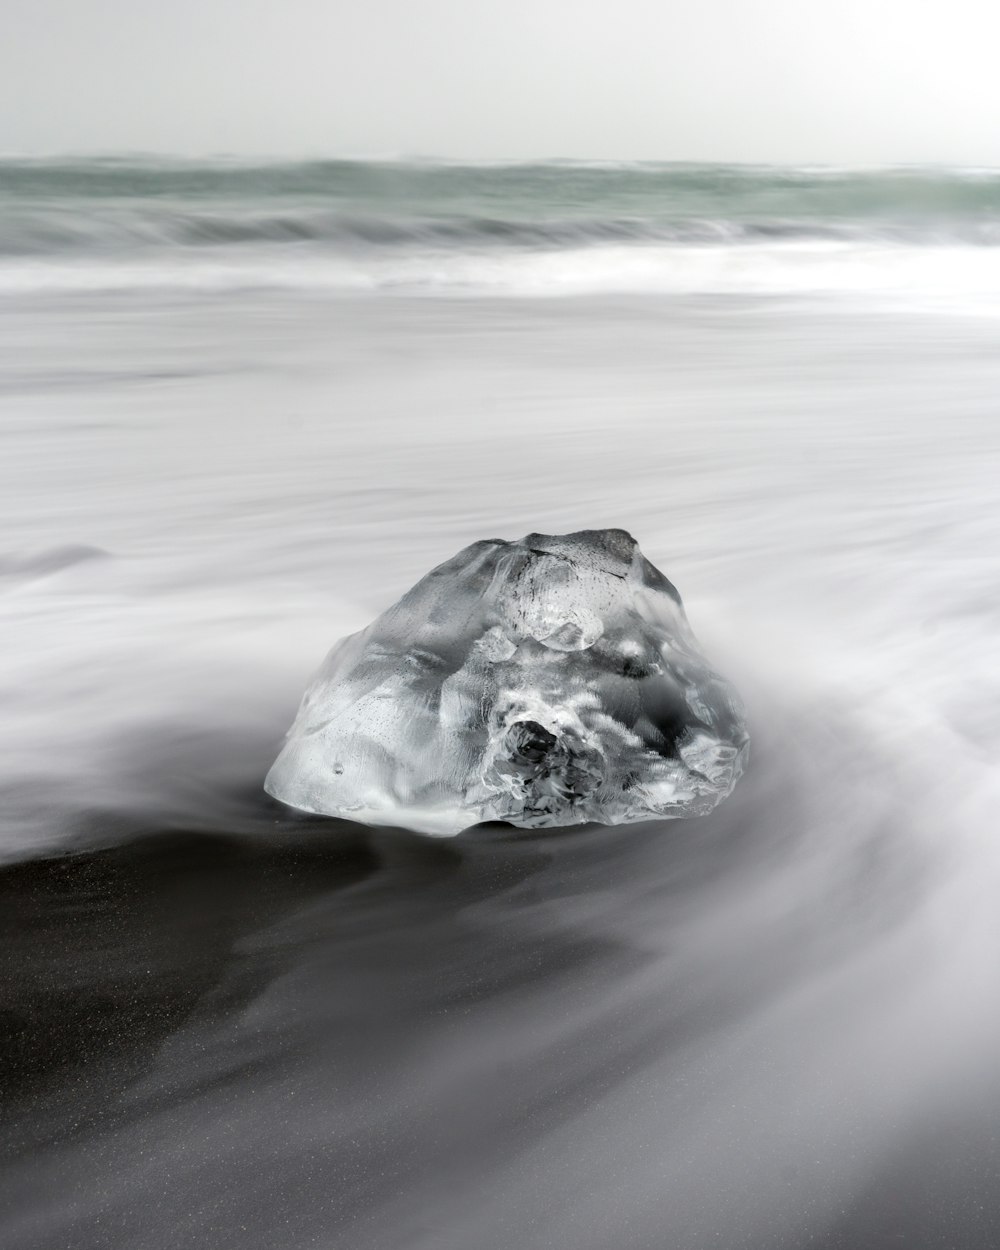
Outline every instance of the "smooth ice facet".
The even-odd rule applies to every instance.
[[[555,536],[531,534],[519,542],[492,540],[475,543],[432,571],[366,629],[337,643],[306,694],[287,742],[264,782],[269,794],[303,811],[450,835],[481,821],[502,820],[524,827],[557,826],[593,821],[609,824],[704,814],[729,794],[748,761],[748,736],[739,697],[702,657],[674,586],[643,556],[633,537],[619,529]]]

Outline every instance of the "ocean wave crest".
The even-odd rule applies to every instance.
[[[564,162],[483,165],[329,160],[295,162],[195,161],[104,157],[71,161],[0,159],[0,292],[156,287],[225,290],[247,287],[510,294],[557,294],[614,291],[689,293],[912,292],[998,297],[1000,278],[1000,171],[912,169],[850,170],[735,166]]]
[[[280,211],[164,209],[158,206],[125,210],[100,207],[88,210],[45,207],[7,213],[0,223],[0,256],[40,256],[51,253],[121,252],[249,245],[319,245],[336,250],[426,248],[478,250],[518,249],[554,251],[612,244],[733,245],[791,241],[899,244],[914,246],[965,245],[983,247],[1000,246],[1000,218],[967,222],[892,223],[779,219],[740,220],[721,218],[692,218],[670,221],[629,217],[559,217],[531,220],[457,214],[441,216],[366,215],[292,208]]]

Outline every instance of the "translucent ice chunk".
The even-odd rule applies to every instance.
[[[594,821],[610,824],[706,813],[730,792],[748,760],[748,736],[739,697],[702,658],[675,588],[642,554],[632,536],[620,529],[555,536],[531,534],[519,542],[481,540],[433,570],[366,629],[337,643],[306,694],[285,746],[264,782],[269,794],[300,810],[448,835],[481,821],[498,820],[528,828]]]

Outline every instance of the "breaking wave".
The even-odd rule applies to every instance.
[[[0,292],[178,287],[223,290],[247,287],[523,294],[566,294],[601,291],[696,293],[869,292],[978,295],[1000,290],[1000,172],[915,169],[839,170],[640,164],[451,165],[430,163],[325,161],[257,164],[133,159],[54,161],[0,159]]]

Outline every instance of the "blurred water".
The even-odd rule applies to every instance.
[[[827,168],[637,162],[445,163],[426,161],[207,161],[118,156],[102,158],[0,159],[0,293],[277,290],[322,293],[368,291],[533,297],[606,293],[865,296],[869,304],[997,315],[1000,308],[1000,171],[945,167]]]
[[[5,1084],[0,1242],[6,1247],[384,1247],[441,1250],[950,1245],[993,1247],[1000,1238],[998,795],[1000,362],[993,319],[784,298],[425,299],[263,292],[208,296],[174,293],[56,294],[0,303],[0,586],[2,997]],[[755,743],[751,770],[724,808],[704,820],[543,836],[491,828],[448,843],[290,816],[258,789],[309,675],[335,637],[364,624],[432,565],[478,537],[624,525],[679,588],[707,653],[745,694]]]

